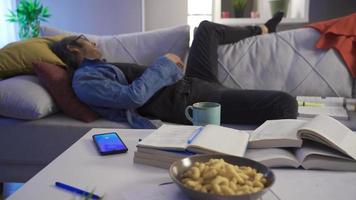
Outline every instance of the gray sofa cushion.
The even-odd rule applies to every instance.
[[[248,38],[238,43],[226,45],[221,45],[218,50],[219,56],[219,70],[218,79],[226,86],[234,88],[249,89],[280,90],[285,91],[296,96],[336,96],[351,97],[353,80],[338,53],[333,50],[316,50],[314,46],[320,34],[315,30],[310,28],[298,29],[253,37]]]

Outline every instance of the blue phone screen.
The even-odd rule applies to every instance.
[[[97,144],[100,150],[100,152],[104,152],[119,151],[123,151],[127,149],[127,148],[123,142],[121,140],[116,133],[108,133],[106,134],[102,134],[96,135],[94,136]]]

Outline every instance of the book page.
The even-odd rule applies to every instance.
[[[301,164],[304,169],[319,169],[324,170],[343,171],[356,171],[356,162],[354,161],[347,160],[338,158],[332,158],[327,156],[317,155],[311,155]]]
[[[356,171],[356,161],[349,157],[348,157],[341,153],[324,145],[319,144],[310,142],[308,142],[303,148],[297,149],[295,153],[297,158],[302,161],[301,164],[304,169],[320,169],[327,170],[348,171]]]
[[[337,119],[344,120],[348,120],[349,118],[348,114],[345,108],[344,107],[330,106],[322,106],[318,107],[308,106],[300,106],[299,105],[298,110],[299,117],[313,117],[317,115],[327,115],[333,117]]]
[[[309,139],[325,144],[346,154],[356,160],[356,134],[351,131],[351,130],[341,123],[331,117],[323,115],[319,115],[314,118],[303,126],[302,126],[298,132],[299,137]]]
[[[199,128],[198,126],[194,126],[174,125],[162,125],[162,126],[149,135],[137,144],[140,146],[157,148],[168,149],[185,150],[187,146],[187,141],[191,136],[194,131]]]
[[[283,119],[281,120],[268,120],[251,133],[249,141],[249,147],[257,148],[278,147],[300,147],[303,141],[297,136],[297,132],[300,127],[307,122],[303,120],[291,119]]]
[[[269,167],[291,167],[298,168],[300,164],[299,162],[293,154],[292,152],[286,149],[278,148],[267,148],[263,149],[247,149],[245,156],[245,157],[262,163]]]
[[[237,156],[243,156],[246,150],[247,145],[249,136],[247,132],[215,125],[206,125],[202,131],[194,140],[190,145],[188,149],[194,151],[192,152],[200,153],[215,152],[220,153]]]
[[[299,148],[295,150],[295,155],[299,162],[301,163],[306,159],[312,155],[318,155],[323,156],[331,158],[329,159],[335,158],[347,160],[353,160],[353,159],[338,151],[325,145],[316,142],[310,141],[304,141],[303,146],[302,148]]]

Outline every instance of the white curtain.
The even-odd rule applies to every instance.
[[[16,0],[1,0],[0,9],[0,48],[1,48],[7,44],[9,43],[17,40],[16,25],[15,23],[11,23],[6,21],[6,15],[9,14],[9,10],[14,10],[16,7]]]

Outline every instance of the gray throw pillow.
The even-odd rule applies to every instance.
[[[23,75],[21,76],[17,76],[7,79],[0,81],[0,115],[13,118],[30,120],[37,119],[44,117],[56,112],[58,110],[52,98],[46,90],[46,89],[41,86],[37,77],[32,75]]]

